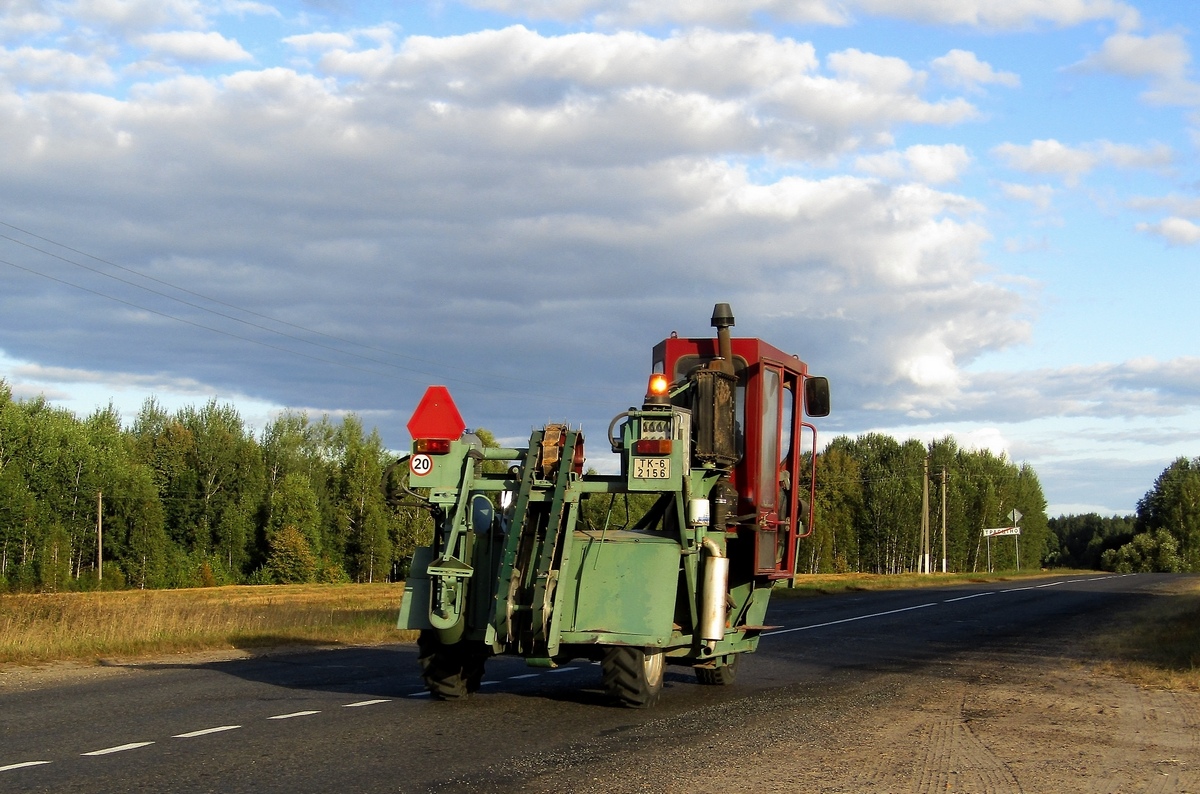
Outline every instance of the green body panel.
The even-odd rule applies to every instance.
[[[434,554],[430,547],[418,547],[415,552],[406,581],[397,627],[401,629],[419,630],[432,628],[429,618],[430,602],[430,582],[426,569]]]
[[[561,621],[560,641],[564,643],[591,643],[600,642],[663,647],[671,642],[680,568],[680,547],[677,540],[647,532],[615,531],[606,533],[574,532],[576,552],[571,568],[561,580],[565,605]]]

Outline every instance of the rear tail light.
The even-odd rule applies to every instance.
[[[641,439],[634,442],[633,447],[634,454],[641,455],[670,455],[672,450],[672,441],[669,439]]]
[[[419,454],[443,455],[449,453],[450,449],[451,441],[446,439],[418,439],[414,441],[413,449],[414,453]]]

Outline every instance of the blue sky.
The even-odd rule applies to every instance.
[[[652,345],[671,331],[706,335],[712,304],[731,302],[741,332],[795,352],[834,382],[835,414],[820,424],[825,435],[879,431],[926,440],[949,435],[1035,466],[1053,513],[1128,513],[1174,457],[1200,455],[1200,359],[1195,351],[1200,229],[1200,88],[1192,58],[1197,12],[1191,4],[1113,0],[752,0],[739,4],[661,0],[479,0],[427,3],[277,3],[182,0],[11,0],[0,8],[0,375],[19,397],[42,395],[83,415],[111,401],[129,419],[149,395],[169,406],[228,400],[258,429],[284,408],[359,415],[397,449],[408,443],[404,425],[426,383],[447,383],[468,421],[516,441],[547,420],[569,420],[597,438],[613,415],[639,399]]]

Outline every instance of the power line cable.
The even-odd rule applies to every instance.
[[[480,383],[452,375],[442,375],[393,363],[310,340],[256,323],[185,300],[86,265],[1,233],[0,238],[82,269],[189,307],[298,342],[343,355],[348,355],[379,365],[477,389],[545,400],[553,399],[543,392],[524,391],[488,383]],[[0,220],[1,225],[138,276],[208,301],[267,320],[346,344],[426,364],[433,362],[358,343],[275,318],[216,299],[78,250]],[[76,284],[6,260],[0,260],[4,264],[86,292],[173,320],[271,349],[377,376],[381,373],[271,344],[185,319]],[[609,405],[599,401],[574,398],[567,401],[578,404]],[[488,378],[524,382],[521,378],[489,374]]]

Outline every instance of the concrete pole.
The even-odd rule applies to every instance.
[[[927,455],[923,464],[923,497],[922,506],[921,573],[931,573],[930,556],[929,500],[929,460]]]
[[[97,498],[97,565],[98,581],[102,581],[103,573],[102,542],[102,491],[98,491]]]

